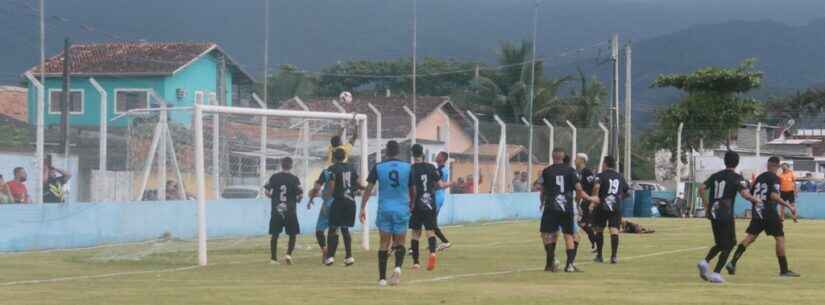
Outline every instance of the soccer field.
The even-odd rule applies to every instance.
[[[59,251],[0,255],[0,304],[340,304],[729,304],[821,304],[825,298],[825,236],[821,232],[825,221],[807,221],[786,224],[788,255],[791,269],[802,274],[801,278],[791,279],[779,278],[773,240],[762,235],[743,257],[736,276],[726,276],[728,283],[716,286],[699,280],[695,265],[705,254],[712,240],[707,220],[643,219],[640,223],[658,232],[648,235],[622,235],[619,265],[593,264],[587,241],[579,252],[578,263],[584,274],[548,273],[543,271],[544,256],[535,221],[486,223],[446,227],[445,232],[455,245],[440,256],[437,269],[433,272],[408,270],[412,260],[407,257],[401,286],[377,288],[376,251],[355,250],[356,265],[343,267],[343,249],[339,249],[338,264],[330,267],[321,266],[319,252],[312,236],[300,236],[293,265],[269,265],[268,260],[268,237],[210,241],[209,267],[195,267],[194,244],[187,242],[160,242],[72,251]],[[738,220],[738,232],[741,239],[747,220]],[[564,251],[559,245],[556,257],[564,261]],[[281,238],[281,258],[286,242]]]

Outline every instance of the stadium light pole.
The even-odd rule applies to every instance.
[[[416,106],[417,102],[417,88],[416,84],[417,58],[417,0],[413,0],[413,13],[412,54],[412,104],[413,114],[417,110]]]
[[[264,103],[268,104],[269,100],[268,91],[268,68],[269,54],[269,23],[270,25],[269,16],[269,0],[264,0],[265,4],[264,14],[265,12],[264,37],[264,76],[263,85]]]
[[[40,85],[38,88],[36,124],[36,143],[37,175],[37,183],[34,189],[34,203],[43,203],[43,186],[46,180],[44,172],[44,161],[45,153],[44,149],[45,135],[44,133],[45,129],[45,87],[46,78],[45,65],[45,20],[44,15],[45,9],[44,0],[39,0],[40,38]]]
[[[531,82],[529,96],[529,102],[528,111],[529,119],[525,122],[528,127],[528,181],[532,181],[533,169],[533,139],[534,129],[532,124],[534,113],[535,85],[536,59],[536,51],[537,29],[539,6],[539,0],[536,0],[534,8],[532,40],[531,63]],[[522,119],[524,121],[523,116]]]

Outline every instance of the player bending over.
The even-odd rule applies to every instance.
[[[445,202],[447,193],[446,190],[453,185],[450,182],[450,170],[446,163],[449,158],[449,154],[444,151],[440,151],[436,157],[436,161],[438,172],[441,178],[441,184],[435,193],[436,203],[436,226],[434,230],[435,235],[439,239],[441,243],[438,247],[438,252],[443,251],[451,247],[451,244],[438,225],[438,215]]]
[[[330,209],[330,217],[329,222],[330,226],[327,237],[327,250],[325,263],[328,267],[334,264],[334,259],[338,244],[337,232],[340,230],[344,243],[346,253],[345,262],[345,266],[350,266],[355,263],[352,254],[352,238],[349,229],[354,226],[356,211],[356,205],[354,200],[356,191],[362,188],[357,173],[349,163],[344,162],[346,157],[346,153],[344,149],[338,147],[333,154],[334,164],[328,168],[330,175],[330,180],[328,181],[331,185],[327,191],[327,196],[331,196],[334,199]]]
[[[422,145],[414,144],[411,149],[415,164],[411,165],[410,182],[410,190],[412,201],[411,206],[412,214],[409,222],[409,226],[413,233],[411,240],[411,252],[413,259],[413,269],[420,269],[419,254],[419,242],[422,231],[422,227],[426,230],[428,242],[429,257],[427,263],[427,270],[431,271],[434,270],[436,263],[436,239],[434,231],[436,227],[436,217],[435,192],[441,183],[438,171],[435,166],[423,160],[424,153]]]
[[[295,247],[296,236],[300,231],[296,210],[296,205],[301,199],[303,192],[298,178],[290,172],[293,165],[293,160],[287,156],[281,160],[281,171],[271,176],[268,183],[264,186],[266,195],[271,198],[271,217],[269,227],[269,232],[271,235],[270,247],[271,253],[271,264],[278,264],[277,253],[277,244],[280,233],[285,229],[286,233],[289,237],[287,252],[285,258],[286,264],[293,264],[292,254]]]
[[[593,201],[590,207],[593,219],[592,227],[594,232],[597,245],[597,255],[594,259],[595,262],[603,262],[604,228],[609,227],[611,243],[611,256],[610,263],[614,264],[618,263],[619,234],[621,226],[621,202],[628,195],[629,187],[621,174],[617,172],[615,159],[611,156],[605,156],[603,163],[604,172],[598,174],[594,182],[593,191]]]
[[[387,286],[386,274],[390,247],[391,244],[395,258],[395,268],[388,284],[395,286],[400,283],[401,274],[405,253],[404,247],[407,228],[410,217],[410,199],[409,182],[411,165],[407,162],[398,160],[397,156],[400,150],[399,144],[395,141],[388,141],[385,151],[387,160],[375,165],[370,172],[367,180],[368,184],[362,197],[360,220],[362,224],[366,222],[366,207],[376,183],[379,185],[378,204],[376,218],[376,226],[379,230],[380,242],[378,254],[379,286]]]
[[[794,221],[798,221],[796,207],[782,199],[780,195],[780,180],[776,173],[779,168],[780,160],[777,156],[768,159],[767,171],[759,175],[751,188],[752,195],[760,200],[753,202],[751,222],[746,230],[747,235],[739,244],[732,260],[726,267],[730,275],[735,275],[736,265],[748,246],[754,241],[763,230],[767,235],[775,237],[775,249],[780,269],[780,277],[799,277],[799,274],[789,270],[785,251],[785,243],[783,223],[778,210],[779,205],[786,207],[791,211]]]
[[[702,279],[713,283],[724,283],[724,279],[720,273],[736,243],[734,208],[737,193],[747,200],[757,204],[762,204],[761,199],[752,197],[748,190],[747,183],[744,178],[735,171],[739,163],[739,155],[735,152],[729,151],[724,155],[725,169],[710,176],[699,188],[699,194],[703,201],[706,214],[710,221],[715,243],[703,260],[698,263],[699,274]],[[709,262],[718,255],[719,257],[713,272],[709,272]],[[707,191],[710,191],[708,199],[705,201]]]
[[[559,228],[563,232],[566,248],[567,259],[565,272],[580,272],[574,265],[576,253],[574,232],[575,220],[575,209],[574,192],[578,193],[580,197],[586,200],[591,200],[590,196],[584,193],[578,179],[578,174],[568,163],[564,163],[565,151],[557,147],[552,154],[553,164],[544,169],[536,184],[541,185],[540,197],[541,201],[540,208],[543,212],[540,229],[542,239],[546,253],[546,260],[545,271],[556,272],[555,257],[555,250]]]

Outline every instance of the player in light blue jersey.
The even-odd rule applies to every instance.
[[[313,204],[314,198],[320,195],[322,196],[322,206],[321,206],[316,224],[316,231],[315,233],[317,242],[321,250],[322,258],[326,258],[326,239],[325,232],[329,227],[329,213],[333,201],[333,197],[322,195],[328,193],[327,191],[330,186],[327,182],[330,180],[331,174],[327,169],[323,169],[320,174],[318,179],[316,180],[314,188],[309,193],[310,197],[307,205],[307,209],[311,209]]]
[[[400,149],[399,144],[395,141],[389,141],[386,145],[386,154],[387,160],[377,164],[371,170],[367,180],[368,185],[363,194],[360,215],[360,220],[363,224],[367,220],[365,212],[373,189],[377,182],[379,186],[378,205],[376,216],[376,226],[379,230],[380,240],[380,245],[378,253],[379,267],[379,286],[387,286],[386,274],[389,252],[391,244],[395,257],[395,268],[389,282],[390,286],[400,284],[401,269],[406,252],[404,248],[406,233],[410,217],[410,202],[409,181],[411,165],[407,162],[396,159]]]
[[[447,190],[451,185],[450,180],[450,168],[446,164],[449,158],[449,154],[444,151],[440,151],[436,157],[437,168],[441,177],[441,187],[436,192],[436,219],[446,200]],[[451,244],[442,231],[436,221],[436,227],[434,232],[441,242],[438,248],[438,251],[443,251],[451,247]]]

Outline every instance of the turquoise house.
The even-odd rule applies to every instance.
[[[169,107],[191,107],[194,103],[219,104],[230,106],[258,106],[252,99],[254,79],[215,43],[172,43],[136,42],[123,43],[76,44],[71,47],[70,69],[71,74],[69,123],[74,128],[96,128],[100,125],[101,101],[99,92],[89,80],[93,78],[108,94],[106,112],[111,127],[126,127],[128,119],[111,120],[130,110],[159,107],[161,101],[165,101]],[[45,101],[46,107],[45,123],[47,127],[60,124],[60,100],[62,96],[63,56],[62,52],[46,61]],[[33,84],[28,83],[28,120],[32,125],[36,123],[37,89]],[[174,112],[170,114],[171,120],[189,124],[189,112]],[[217,93],[222,89],[219,84],[222,77],[225,83],[226,99],[219,99]],[[26,72],[40,79],[39,65]]]

